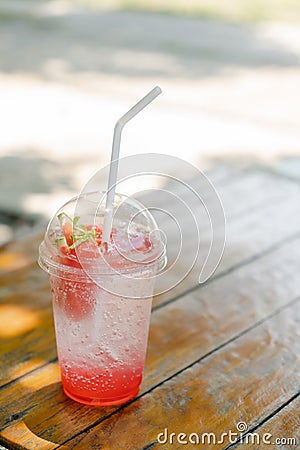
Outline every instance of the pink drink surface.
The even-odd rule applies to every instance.
[[[131,298],[121,297],[105,290],[89,279],[79,281],[50,276],[52,290],[55,325],[59,360],[63,387],[67,395],[81,403],[97,405],[111,405],[121,403],[130,399],[136,395],[141,382],[146,352],[151,309],[153,286],[153,279],[147,277],[143,283],[143,292],[139,292],[140,296],[149,297],[137,300]],[[66,266],[80,268],[80,264],[73,255],[69,257],[62,254],[60,258]],[[125,281],[127,290],[131,290],[134,298],[135,286],[135,281],[129,277]],[[115,272],[112,276],[112,285],[119,282],[120,274]],[[148,251],[148,244],[144,248],[140,246],[139,251]]]

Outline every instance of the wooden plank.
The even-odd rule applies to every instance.
[[[227,183],[219,192],[223,201],[227,217],[230,221],[230,217],[237,219],[240,214],[259,213],[256,209],[275,201],[280,209],[282,202],[286,202],[286,198],[294,199],[298,198],[300,191],[299,187],[292,183],[279,181],[273,176],[268,174],[243,172],[241,175],[227,181]],[[15,259],[22,264],[26,260],[26,264],[31,264],[37,257],[37,247],[41,240],[42,236],[41,234],[16,243],[13,243],[0,252],[0,261],[12,260],[11,264],[14,264]],[[210,243],[207,233],[201,236],[203,239],[203,257],[199,259],[197,266],[190,276],[185,281],[181,286],[180,293],[186,290],[192,285],[194,285],[204,261],[206,254],[205,250]],[[185,246],[185,254],[181,255],[180,264],[175,270],[168,272],[168,278],[178,278],[178,272],[181,273],[184,265],[185,255],[190,255],[191,251],[195,246],[195,242],[191,239]],[[172,252],[176,251],[178,240],[178,236],[174,235],[168,235],[170,262],[173,258]],[[243,239],[243,223],[242,226],[242,231],[240,226],[232,231]],[[5,274],[8,280],[4,281],[7,285],[14,275],[6,272]],[[2,264],[2,270],[12,269],[12,265],[6,265]],[[207,225],[207,219],[199,218],[199,222]],[[178,292],[166,294],[169,296],[179,295]],[[157,195],[155,201],[160,204],[161,199]],[[260,195],[252,195],[256,188]],[[203,208],[198,208],[199,215],[203,213]],[[193,182],[190,184],[197,188],[197,183]],[[224,258],[227,258],[226,252],[222,263],[224,268]],[[197,214],[197,208],[193,211]],[[181,199],[185,200],[184,194]],[[231,258],[231,253],[227,257]],[[168,233],[168,224],[166,230]],[[0,274],[1,272],[1,263],[0,265]],[[276,202],[281,201],[280,204]]]
[[[197,354],[207,353],[221,345],[233,336],[241,332],[252,324],[261,319],[299,295],[300,291],[300,281],[298,271],[300,260],[300,238],[244,267],[239,268],[228,276],[214,280],[210,283],[153,312],[150,330],[148,353],[151,358],[146,365],[153,384],[160,383],[162,375],[166,378],[174,373],[175,369],[179,370],[197,359]]]
[[[227,223],[227,234],[225,251],[220,264],[215,274],[215,276],[230,270],[239,264],[252,258],[264,253],[270,246],[278,245],[281,241],[299,233],[300,225],[300,204],[296,197],[288,197],[284,201],[269,204],[267,203],[263,209],[259,211],[254,210],[248,211],[247,215],[236,217]],[[195,249],[197,242],[192,238],[185,243],[184,250],[177,262],[167,273],[167,277],[158,279],[157,283],[156,292],[162,292],[175,284],[175,287],[171,290],[156,296],[154,301],[154,305],[158,305],[167,302],[171,298],[180,295],[187,290],[194,286],[197,286],[199,274],[205,261],[210,243],[211,236],[203,232],[201,244],[202,249],[193,268],[187,276],[177,286],[176,283],[181,279],[182,275],[190,265]],[[171,258],[170,264],[175,259],[178,246],[178,236],[169,236],[168,240],[169,252]],[[197,209],[193,210],[197,215]],[[297,195],[300,196],[300,189]]]
[[[300,447],[300,418],[299,414],[300,408],[300,393],[299,396],[278,412],[260,426],[255,426],[253,430],[249,430],[248,436],[243,438],[245,443],[241,442],[229,448],[235,449],[236,448],[240,450],[246,444],[248,450],[257,450],[258,445],[257,444],[259,441],[261,448],[264,443],[272,448],[276,450],[299,449]]]
[[[293,197],[299,195],[299,187],[293,183],[270,174],[259,171],[239,170],[229,167],[222,167],[208,173],[210,181],[214,184],[221,199],[228,218],[244,214],[251,209],[259,207],[269,203],[282,200],[288,197]],[[38,252],[38,247],[43,237],[44,231],[30,233],[23,238],[19,238],[16,242],[11,242],[0,249],[0,275],[9,276],[10,272],[23,268],[31,264],[37,260]],[[183,201],[187,201],[191,193],[187,190],[182,188],[182,184],[170,183],[169,189],[180,196]],[[155,201],[157,206],[165,206],[163,197],[149,195],[143,197],[146,203]],[[199,190],[202,183],[197,179],[190,181],[191,188]],[[195,203],[195,198],[191,197],[193,206]],[[258,196],[253,194],[254,191],[259,192]]]
[[[38,231],[35,230],[28,233],[23,237],[11,242],[0,248],[0,279],[2,280],[1,275],[10,276],[12,272],[26,267],[36,261],[38,256],[38,247],[43,238],[44,230]],[[219,165],[218,167],[208,171],[208,174],[212,182],[221,187],[224,182],[240,175],[241,168],[238,167]]]
[[[24,268],[7,273],[1,277],[0,299],[1,305],[0,327],[2,331],[0,356],[1,382],[3,384],[55,358],[54,338],[50,302],[50,291],[47,275],[32,262]],[[294,203],[291,199],[287,206],[280,204],[266,208],[264,212],[266,216],[262,218],[256,216],[256,212],[229,225],[229,233],[228,244],[220,270],[224,271],[243,260],[246,255],[251,258],[257,252],[264,251],[267,245],[272,245],[272,242],[284,238],[286,229],[290,233],[298,227],[299,217],[298,206],[294,207]],[[173,291],[155,298],[154,305],[158,305],[170,300],[171,297],[180,294],[195,285],[195,276],[190,275]],[[22,254],[35,254],[32,250],[40,240],[40,236],[20,242],[19,248]],[[281,214],[285,211],[290,219],[287,224],[282,219]],[[274,234],[270,232],[270,228],[273,223],[278,224]],[[20,337],[25,345],[21,352],[19,343]],[[172,278],[172,274],[168,273],[168,279]],[[35,354],[35,358],[30,358],[31,354]],[[258,225],[254,226],[255,219]],[[247,242],[247,246],[242,242]]]
[[[17,368],[13,373],[8,375],[2,369],[2,384],[15,377],[19,376],[55,357],[55,351],[52,345],[53,341],[52,319],[47,314],[46,310],[50,305],[50,294],[47,275],[37,268],[35,264],[31,262],[32,256],[36,257],[36,246],[40,241],[41,235],[11,245],[13,250],[16,246],[22,255],[30,254],[26,268],[9,272],[2,276],[0,294],[1,301],[4,305],[2,319],[4,324],[1,328],[6,334],[6,339],[2,339],[1,345],[2,355],[6,354],[10,361],[12,351],[17,350],[14,358]],[[266,236],[268,243],[272,237],[267,228],[274,222],[280,220],[277,215],[275,218],[272,214],[263,222],[264,226],[259,227],[262,232],[257,245],[257,239],[251,239],[251,243],[257,251],[265,249],[263,240]],[[249,241],[247,233],[252,231],[254,217],[250,217],[250,224],[243,220],[239,221],[240,227],[232,232],[233,240],[238,236],[239,241]],[[31,337],[33,344],[32,350],[37,357],[28,364],[28,356],[25,351],[22,356],[18,351],[19,339],[22,333],[26,333],[26,340],[29,349]],[[170,299],[170,295],[177,295],[190,288],[195,279],[188,276],[184,283],[176,290],[154,300],[156,305]],[[227,250],[223,262],[223,267],[225,271],[232,260],[232,252]],[[9,330],[8,323],[13,327],[16,333],[15,339],[8,341],[7,336]],[[30,328],[37,322],[46,324],[47,328],[40,327],[31,334]],[[244,256],[242,252],[237,253],[234,247],[234,261],[240,261]],[[11,322],[6,319],[13,316],[17,320]],[[278,209],[282,211],[280,203],[275,209],[276,214]],[[291,220],[292,225],[298,226],[296,220]],[[277,233],[275,237],[282,238],[283,234]],[[296,209],[292,207],[292,211],[299,217]],[[247,247],[248,255],[252,256]],[[45,305],[45,311],[40,311]],[[40,345],[36,348],[34,342]],[[241,228],[241,222],[245,229]],[[227,262],[224,268],[225,258]],[[9,351],[7,345],[11,346]],[[18,329],[18,324],[22,326]],[[18,320],[20,316],[22,320]]]
[[[218,161],[218,164],[214,163],[212,166],[202,170],[208,178],[215,184],[219,185],[240,175],[240,173],[246,170],[252,170],[255,168],[247,162],[242,162],[240,161],[235,164],[230,164]]]
[[[36,265],[37,247],[43,237],[40,233],[10,245],[0,254],[9,256],[10,252],[15,255],[17,249],[21,257],[21,262],[26,260],[25,266],[14,266],[0,276],[0,377],[2,385],[19,376],[42,365],[56,356],[55,350],[51,308],[50,289],[47,275]],[[265,209],[264,216],[260,218],[261,210],[256,211],[252,201],[252,210],[240,218],[235,215],[234,223],[229,223],[229,231],[228,244],[220,270],[224,271],[246,258],[252,257],[258,252],[262,252],[275,241],[283,239],[297,228],[299,220],[298,205],[294,206],[295,200],[295,194],[299,188],[292,183],[278,183],[271,177],[265,181],[261,174],[251,173],[227,181],[226,187],[223,192],[228,200],[228,210],[237,212],[236,194],[244,189],[248,204],[253,196],[253,191],[257,185],[261,194],[256,199],[259,208],[263,197],[268,202],[273,191],[285,196],[290,195],[288,206],[282,201]],[[169,292],[155,298],[154,306],[161,304],[173,297],[181,294],[195,285],[195,272],[192,272],[181,285]],[[168,279],[174,279],[182,269],[180,264],[177,269],[168,273]],[[284,208],[291,220],[286,224],[280,215]],[[275,223],[279,223],[277,233],[270,233],[269,228]],[[230,185],[230,191],[226,195],[226,191]],[[20,349],[20,339],[24,346]],[[252,227],[255,220],[258,226]],[[170,248],[174,247],[170,239]],[[189,254],[188,247],[185,252]],[[247,246],[242,243],[247,241]],[[253,235],[253,227],[256,231]]]
[[[193,293],[185,296],[154,312],[152,318],[146,367],[141,393],[145,393],[197,360],[221,346],[247,328],[289,302],[292,298],[298,296],[300,289],[300,282],[297,269],[300,259],[300,238],[234,272],[230,276],[217,279]],[[26,376],[4,388],[0,392],[0,404],[4,405],[1,415],[0,428],[7,429],[6,436],[14,436],[14,426],[20,422],[35,422],[35,431],[38,436],[51,442],[60,443],[112,413],[117,408],[90,408],[79,405],[64,397],[58,384],[58,374],[56,365],[50,364]],[[20,415],[14,420],[7,421],[7,417],[11,417],[16,413]],[[40,401],[46,392],[47,402]],[[65,414],[72,418],[71,422],[65,420]],[[28,436],[24,436],[24,442],[27,442]]]
[[[158,441],[158,434],[164,443],[164,430],[168,436],[165,448],[172,448],[172,442],[176,443],[173,448],[182,448],[176,439],[181,432],[186,434],[181,439],[188,439],[192,433],[199,433],[201,437],[205,433],[215,433],[216,443],[206,444],[204,448],[226,448],[226,438],[221,442],[222,433],[237,432],[237,423],[244,422],[251,428],[254,424],[261,421],[293,396],[299,391],[300,377],[300,342],[294,338],[299,329],[300,311],[299,302],[292,305],[237,339],[221,350],[192,366],[94,427],[68,443],[69,449],[91,449],[96,445],[102,449],[120,448],[127,450],[150,448],[162,448]],[[175,439],[170,442],[170,433],[175,433]]]
[[[163,191],[158,194],[150,194],[142,201],[148,206],[152,206],[155,214],[155,207],[159,208],[158,221],[160,227],[167,237],[168,265],[166,269],[168,274],[157,281],[157,292],[161,292],[179,281],[181,276],[189,271],[194,263],[194,268],[174,292],[169,292],[163,297],[168,297],[181,294],[191,286],[197,284],[199,275],[203,267],[210,248],[212,235],[210,218],[205,207],[199,200],[184,184],[173,181],[168,188],[177,196],[171,197]],[[222,200],[227,219],[227,228],[228,234],[227,241],[230,245],[232,227],[234,238],[237,234],[240,240],[244,239],[245,218],[249,218],[252,234],[253,222],[259,215],[264,227],[271,224],[264,218],[265,210],[269,213],[268,207],[284,204],[289,199],[292,206],[300,194],[300,187],[292,183],[286,183],[278,180],[273,176],[259,172],[251,173],[246,172],[230,181],[218,191]],[[219,255],[223,245],[223,237],[221,229],[222,219],[214,207],[215,203],[211,198],[216,195],[212,190],[207,189],[207,184],[201,179],[191,180],[190,185],[204,198],[212,219],[217,213],[219,218],[214,224],[214,242],[220,238]],[[229,266],[224,266],[224,258],[230,259],[229,263],[236,264],[238,256],[231,262],[231,252],[224,254],[222,265],[225,269]],[[271,210],[269,214],[277,216],[271,226],[278,222],[278,211]],[[218,260],[216,259],[214,264],[207,265],[213,270]],[[257,226],[256,234],[260,237],[260,228]],[[200,242],[199,254],[197,256],[197,248]],[[161,209],[166,210],[167,214],[161,213]],[[159,304],[164,299],[158,299]],[[169,283],[170,279],[174,283]]]
[[[7,446],[11,449],[27,448],[31,449],[35,448],[48,450],[55,448],[56,444],[37,435],[34,428],[31,427],[31,411],[36,407],[40,405],[47,409],[50,416],[53,401],[53,397],[57,403],[64,405],[62,411],[63,417],[61,417],[63,423],[67,426],[72,418],[68,414],[68,409],[64,402],[64,395],[58,384],[60,378],[57,364],[47,364],[47,370],[40,370],[37,375],[29,374],[27,379],[14,384],[11,396],[12,408],[6,416],[6,427],[0,431],[0,443]],[[2,395],[2,391],[0,391],[1,416],[3,420],[3,413],[5,410],[5,401]],[[24,401],[25,410],[20,412],[16,406],[21,397]],[[22,420],[25,415],[29,422]],[[34,376],[34,383],[29,383]],[[48,426],[45,422],[44,426]]]
[[[296,154],[293,158],[293,156],[280,159],[276,164],[269,168],[269,170],[277,175],[287,179],[294,180],[292,181],[300,183],[300,161],[299,154],[297,157]]]
[[[50,360],[56,357],[55,341],[50,293],[47,275],[38,268],[36,263],[25,268],[26,270],[19,270],[14,272],[14,283],[3,283],[1,288],[2,294],[0,298],[0,386],[44,364]]]
[[[213,185],[222,202],[227,218],[243,214],[252,209],[279,201],[285,198],[296,196],[299,192],[299,186],[294,183],[267,172],[260,170],[242,170],[233,177],[229,177],[220,181],[210,177],[207,178]],[[209,201],[215,190],[207,189],[207,181],[202,177],[196,177],[190,180],[186,180],[184,184],[178,180],[170,180],[160,188],[159,196],[155,190],[153,194],[151,190],[147,193],[142,192],[140,199],[145,206],[150,206],[169,209],[170,205],[170,198],[164,195],[164,191],[169,192],[178,196],[180,201],[185,202],[193,208],[198,206],[199,202],[192,190],[196,191],[200,197]],[[160,216],[162,220],[169,220],[168,216]],[[177,198],[171,197],[175,202]]]
[[[263,209],[266,204],[273,204],[283,199],[297,196],[299,187],[292,182],[288,183],[269,173],[262,170],[244,170],[240,175],[226,182],[220,189],[216,186],[217,192],[220,196],[226,215],[227,219],[242,215],[253,209],[258,210],[261,206]],[[234,207],[231,206],[235,203]]]
[[[37,252],[38,246],[44,233],[35,231],[28,234],[22,238],[19,238],[15,241],[13,241],[0,248],[0,278],[1,282],[7,276],[11,279],[14,271],[27,267],[37,260],[38,250]]]
[[[13,450],[28,449],[34,449],[51,450],[57,447],[57,445],[53,443],[44,440],[40,438],[30,431],[24,422],[19,422],[15,427],[13,436],[9,433],[9,429],[5,430],[0,438],[1,444],[6,446],[5,449]],[[23,437],[26,433],[26,438],[24,441]],[[22,442],[22,446],[19,445],[19,442]],[[31,445],[34,441],[34,446]],[[0,450],[3,448],[0,446]]]

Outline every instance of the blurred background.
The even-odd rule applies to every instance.
[[[123,133],[122,156],[148,152],[164,153],[181,157],[205,171],[221,165],[239,165],[248,164],[265,165],[292,178],[300,178],[300,0],[32,0],[0,0],[0,244],[5,242],[33,227],[39,227],[71,196],[75,195],[94,172],[109,162],[114,124],[124,112],[156,85],[162,86],[163,94],[127,126]]]

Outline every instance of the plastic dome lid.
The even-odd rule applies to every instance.
[[[105,194],[101,192],[92,192],[71,199],[56,212],[49,223],[40,250],[39,262],[42,268],[52,275],[68,278],[82,279],[88,275],[93,281],[104,274],[130,274],[130,276],[145,277],[144,272],[149,269],[157,271],[166,266],[166,255],[165,248],[160,231],[151,213],[139,202],[135,199],[119,194],[115,195],[111,241],[108,249],[101,245],[101,236],[105,211]]]

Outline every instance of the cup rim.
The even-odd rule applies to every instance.
[[[97,190],[78,195],[73,197],[63,204],[59,209],[52,217],[49,222],[46,230],[44,239],[39,246],[39,252],[38,263],[40,267],[50,275],[57,276],[61,278],[74,280],[75,276],[78,281],[82,279],[102,277],[103,276],[115,276],[120,274],[129,276],[134,273],[140,272],[142,273],[151,269],[155,266],[157,266],[157,274],[161,272],[165,267],[167,263],[166,250],[166,245],[160,240],[159,248],[156,253],[150,255],[151,259],[145,259],[142,261],[132,261],[126,265],[113,267],[109,264],[97,265],[97,270],[88,269],[87,271],[84,267],[74,267],[58,261],[57,255],[51,252],[51,244],[48,237],[50,229],[53,219],[57,216],[58,212],[62,210],[68,205],[76,201],[81,197],[84,198],[96,194],[100,194]],[[116,197],[123,198],[127,198],[134,203],[141,206],[141,210],[145,210],[144,206],[140,201],[119,193],[115,193]],[[149,211],[147,211],[156,227],[158,227],[154,218]]]

